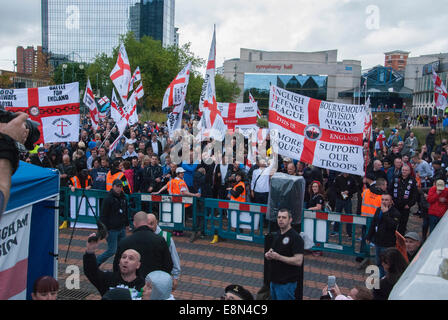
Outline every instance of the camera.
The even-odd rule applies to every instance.
[[[26,122],[26,128],[29,129],[29,133],[26,141],[24,145],[27,150],[33,150],[34,148],[34,144],[39,140],[40,136],[40,132],[38,128],[40,124],[38,122],[27,119]],[[11,112],[3,110],[0,110],[0,123],[7,123],[14,119],[17,115],[16,113]],[[19,151],[21,148],[19,143],[18,147]]]

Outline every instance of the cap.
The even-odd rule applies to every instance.
[[[431,163],[434,165],[442,165],[442,162],[439,160],[435,160]]]
[[[412,239],[416,241],[421,241],[421,239],[418,233],[416,232],[408,232],[404,237],[404,238],[408,238]]]
[[[236,285],[232,284],[234,285],[230,285],[225,288],[225,293],[231,293],[238,296],[243,300],[254,300],[253,295],[246,289],[240,285]]]
[[[41,147],[39,147],[37,151],[38,152],[45,152],[45,148]]]
[[[438,181],[437,179],[436,186],[437,190],[442,191],[445,189],[445,182],[443,180],[439,179]]]
[[[113,182],[113,186],[123,186],[123,182],[119,179],[115,179]]]
[[[185,171],[182,167],[178,167],[176,170],[176,174],[179,173],[184,173]]]
[[[103,295],[102,300],[132,300],[131,294],[129,289],[121,288],[116,287],[109,290]]]

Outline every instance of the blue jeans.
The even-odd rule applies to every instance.
[[[101,254],[101,255],[97,257],[97,265],[99,266],[116,253],[118,244],[121,239],[125,238],[126,234],[125,228],[124,228],[120,230],[108,230],[108,234],[107,239],[106,237],[108,247],[107,247],[106,251]]]
[[[297,287],[297,282],[292,282],[284,284],[280,284],[271,282],[270,285],[270,290],[271,300],[295,300],[295,291]]]
[[[341,213],[344,211],[345,214],[352,214],[352,203],[351,199],[344,200],[340,199],[336,199],[335,208],[335,212],[337,213]],[[346,231],[349,236],[353,235],[352,234],[352,224],[346,224]],[[339,232],[339,228],[340,224],[339,222],[335,222],[333,231],[334,230],[335,232]]]
[[[383,267],[381,262],[381,258],[380,258],[382,253],[387,249],[386,247],[382,247],[378,246],[375,244],[376,259],[376,263],[379,268],[380,274],[380,279],[385,275],[385,271]]]
[[[429,230],[431,234],[432,232],[438,223],[441,219],[442,218],[439,218],[433,215],[429,214],[428,213],[429,225]]]

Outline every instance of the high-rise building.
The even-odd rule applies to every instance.
[[[385,62],[384,66],[386,67],[390,67],[395,70],[400,72],[405,70],[406,68],[408,56],[409,56],[410,52],[398,50],[394,50],[396,51],[385,52]]]
[[[46,59],[43,53],[41,46],[37,46],[35,50],[33,46],[29,46],[26,48],[22,48],[24,47],[20,46],[16,48],[17,73],[24,74],[31,74],[42,73],[46,72],[47,68]]]
[[[150,36],[156,40],[160,40],[165,47],[174,44],[175,33],[174,24],[175,0],[103,0],[99,1],[83,0],[41,0],[42,32],[42,44],[44,52],[48,52],[53,66],[63,61],[92,62],[98,54],[104,53],[110,55],[113,49],[118,46],[120,36],[132,30],[137,40],[145,36]]]

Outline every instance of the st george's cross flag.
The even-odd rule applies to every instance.
[[[0,89],[0,107],[4,107],[6,110],[14,112],[23,112],[28,114],[30,119],[39,123],[40,138],[36,143],[75,142],[79,141],[80,117],[80,105],[79,82],[37,88],[15,89]]]
[[[134,84],[141,80],[141,73],[139,67],[137,67],[134,71],[134,72],[129,82],[128,87],[128,93],[131,92],[134,88]]]
[[[113,122],[118,123],[123,116],[123,113],[122,108],[120,105],[119,100],[115,93],[115,91],[116,90],[112,89],[111,104],[111,118],[115,121]]]
[[[448,95],[447,90],[439,76],[436,73],[433,67],[432,72],[433,73],[432,77],[434,85],[434,98],[435,106],[437,109],[446,110],[444,109],[448,107]]]
[[[218,108],[220,112],[228,131],[234,131],[237,129],[247,138],[253,129],[257,129],[257,112],[258,108],[256,103],[218,103]]]
[[[215,72],[216,50],[216,30],[214,30],[209,55],[205,77],[199,103],[199,113],[201,117],[198,125],[200,129],[201,137],[201,141],[205,137],[209,137],[219,141],[224,139],[227,128],[219,110],[216,98],[215,81]]]
[[[116,64],[111,72],[110,77],[112,81],[118,92],[123,104],[126,104],[128,97],[129,90],[128,92],[129,85],[131,78],[131,70],[129,60],[125,48],[123,44],[121,44],[119,50]]]
[[[276,86],[271,86],[270,90],[269,111],[269,127],[271,131],[275,129],[275,139],[271,143],[278,154],[295,159],[314,166],[362,176],[364,175],[363,141],[364,121],[366,117],[366,109],[364,105],[354,105],[335,103],[314,99],[287,91]]]
[[[85,92],[83,100],[84,104],[88,106],[90,113],[90,115],[92,127],[95,131],[98,129],[99,118],[99,114],[96,102],[93,93],[90,82],[90,81],[89,77],[86,84],[86,87]]]
[[[175,107],[185,103],[186,94],[187,92],[187,88],[189,81],[191,62],[189,62],[179,73],[175,78],[170,84],[166,90],[164,96],[162,106],[162,110],[164,110],[171,106]]]
[[[249,102],[252,103],[257,103],[253,97],[249,91]],[[258,118],[261,118],[262,115],[258,107],[258,103],[257,106],[257,114]]]

